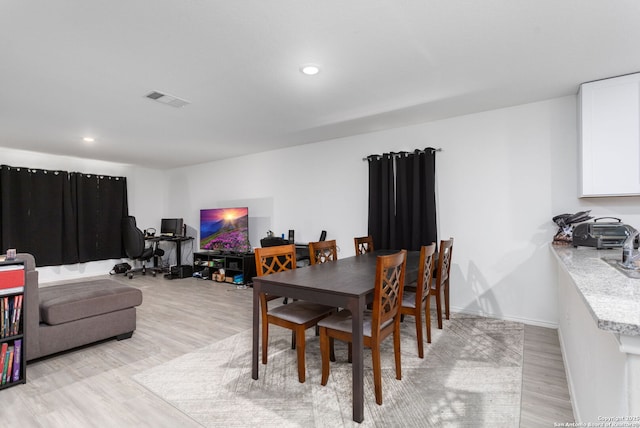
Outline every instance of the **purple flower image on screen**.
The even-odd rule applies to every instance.
[[[250,251],[248,237],[248,208],[229,208],[207,209],[201,210],[200,227],[200,248],[204,250],[217,250],[237,252],[245,252]]]

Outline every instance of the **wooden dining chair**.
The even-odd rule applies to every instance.
[[[305,331],[309,328],[314,326],[323,318],[335,311],[334,307],[298,300],[272,308],[268,308],[268,302],[280,297],[261,293],[260,297],[262,330],[262,363],[267,364],[269,323],[294,331],[295,337],[295,346],[297,353],[298,377],[301,383],[305,382],[306,373],[305,366]],[[295,244],[285,245],[255,249],[256,270],[258,277],[296,268],[296,257]]]
[[[373,305],[373,311],[364,313],[363,331],[355,334],[363,334],[363,344],[371,349],[373,365],[375,395],[377,404],[382,405],[382,392],[380,348],[382,340],[393,333],[395,363],[396,369],[396,379],[401,380],[400,331],[400,309],[402,298],[406,265],[406,249],[394,254],[377,257]],[[348,342],[350,346],[353,340],[351,313],[346,309],[321,320],[318,324],[320,328],[320,344],[322,360],[322,377],[321,384],[326,386],[329,374],[331,338]]]
[[[356,256],[362,255],[368,253],[373,252],[374,250],[373,238],[370,236],[363,237],[355,237],[354,239]]]
[[[431,344],[431,327],[430,304],[430,293],[433,275],[433,265],[436,243],[430,245],[421,247],[416,286],[414,291],[404,290],[402,303],[400,311],[402,315],[410,315],[415,317],[416,331],[419,358],[423,358],[424,354],[422,323],[422,318],[423,310],[425,313],[425,323],[427,335],[427,342]]]
[[[326,263],[331,261],[335,261],[338,259],[337,252],[337,245],[335,240],[328,241],[310,242],[309,245],[309,252],[311,265]],[[331,346],[331,361],[335,361],[333,346]],[[316,325],[316,335],[319,335],[319,329]],[[340,308],[335,308],[337,312]]]
[[[436,299],[437,312],[438,328],[443,329],[442,304],[442,294],[444,294],[445,315],[448,321],[450,318],[450,309],[449,286],[450,273],[453,245],[453,238],[446,240],[441,240],[438,255],[438,264],[432,282],[431,291],[430,295],[435,295]]]
[[[319,264],[331,261],[334,261],[338,259],[337,252],[337,246],[335,240],[328,240],[330,241],[310,242],[309,245],[309,252],[311,265]]]

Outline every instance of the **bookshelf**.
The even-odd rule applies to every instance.
[[[18,260],[0,261],[0,390],[20,384],[26,383],[26,355],[24,348],[26,340],[25,336],[24,317],[26,300],[25,295],[25,267],[23,262]]]
[[[223,253],[216,251],[200,251],[194,253],[194,264],[193,269],[194,273],[199,272],[208,272],[202,276],[215,281],[229,283],[237,285],[252,285],[252,277],[256,276],[255,259],[254,253]],[[224,271],[224,280],[220,276],[220,271]]]

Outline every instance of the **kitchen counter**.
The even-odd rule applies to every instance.
[[[599,423],[609,417],[640,417],[640,279],[630,278],[602,258],[620,261],[623,249],[599,250],[587,247],[558,247],[551,245],[551,251],[555,256],[558,263],[557,275],[559,316],[558,321],[558,331],[576,423]]]
[[[598,250],[586,247],[558,246],[552,246],[553,252],[572,279],[578,291],[595,321],[598,328],[605,331],[632,336],[640,336],[640,279],[630,278],[606,262],[601,258],[621,260],[622,249]]]

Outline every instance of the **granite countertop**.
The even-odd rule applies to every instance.
[[[599,329],[610,332],[633,336],[640,335],[640,279],[630,278],[606,262],[602,258],[620,260],[622,255],[622,249],[597,250],[587,247],[557,246],[551,245],[552,251],[573,280],[578,290],[596,322]]]

